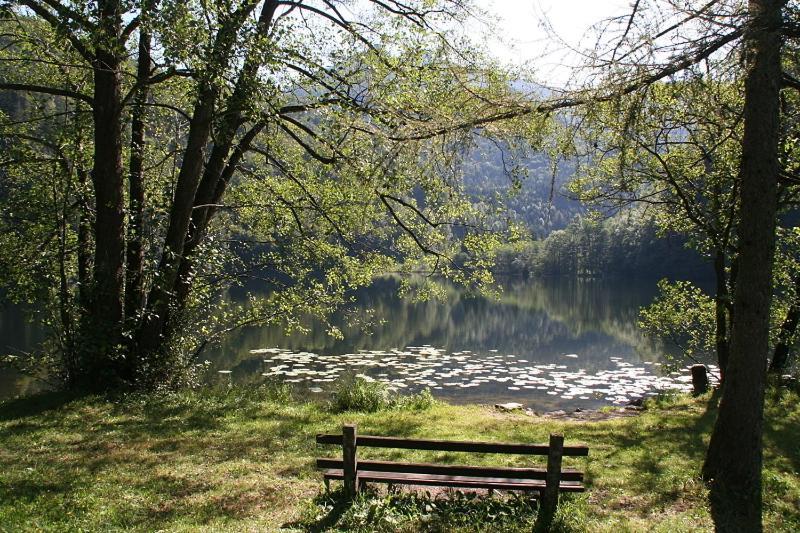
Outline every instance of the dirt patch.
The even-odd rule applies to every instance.
[[[492,408],[498,418],[504,418],[503,415],[510,414],[522,414],[533,417],[539,417],[557,420],[579,421],[583,422],[600,421],[613,419],[626,418],[637,416],[645,410],[641,405],[628,405],[623,407],[596,409],[577,409],[573,411],[566,411],[562,410],[540,413],[528,408],[509,409],[496,405]]]
[[[600,421],[613,419],[633,417],[641,414],[644,409],[638,406],[627,406],[619,408],[598,410],[583,410],[568,412],[560,411],[549,412],[538,415],[547,418],[561,420],[588,421]]]

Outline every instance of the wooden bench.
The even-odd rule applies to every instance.
[[[541,499],[541,507],[548,513],[554,512],[560,492],[581,492],[585,490],[583,483],[584,474],[574,469],[562,468],[562,456],[588,456],[588,446],[563,446],[563,435],[550,434],[549,444],[543,445],[413,439],[378,436],[357,436],[356,425],[344,425],[342,434],[321,434],[316,437],[317,444],[342,445],[342,458],[318,458],[316,462],[318,468],[322,469],[327,489],[331,480],[343,480],[346,497],[351,498],[368,483],[437,486],[495,490],[526,491]],[[358,459],[357,450],[364,447],[459,452],[515,454],[547,456],[547,468],[524,468],[475,466],[429,463],[415,463]]]

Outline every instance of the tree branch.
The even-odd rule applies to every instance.
[[[94,105],[94,101],[92,97],[78,92],[65,89],[30,84],[10,83],[0,83],[0,89],[48,94],[73,98],[84,101],[90,105]]]

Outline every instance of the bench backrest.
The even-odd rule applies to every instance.
[[[514,454],[547,456],[550,451],[550,444],[523,444],[465,441],[454,441],[419,439],[358,435],[356,439],[356,446],[364,447],[406,449],[457,452]],[[320,434],[315,437],[318,444],[326,444],[343,445],[344,438],[342,434]],[[588,456],[588,447],[584,445],[578,446],[563,446],[562,456]]]

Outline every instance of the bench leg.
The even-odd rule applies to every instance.
[[[345,425],[343,428],[343,466],[344,488],[345,496],[348,500],[352,500],[355,496],[360,487],[358,476],[357,455],[357,430],[355,425]]]
[[[330,481],[327,477],[326,479],[325,477],[324,482],[326,494],[330,492]]]
[[[494,489],[490,488],[488,490],[488,495],[490,498],[494,496]]]
[[[562,459],[563,451],[563,435],[557,434],[551,434],[550,437],[545,489],[542,493],[537,519],[537,529],[544,531],[548,530],[555,514],[559,496]]]

